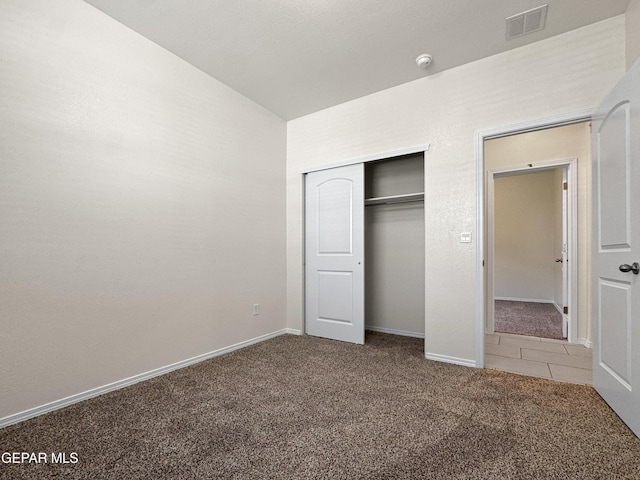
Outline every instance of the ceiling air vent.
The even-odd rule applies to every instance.
[[[544,28],[548,4],[506,18],[506,36],[507,40],[540,30]]]

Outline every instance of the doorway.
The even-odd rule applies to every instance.
[[[571,284],[567,286],[566,302],[559,307],[567,307],[566,319],[568,323],[566,335],[568,343],[580,343],[590,346],[589,289],[588,269],[590,254],[590,211],[591,160],[590,121],[584,121],[528,131],[517,131],[483,139],[484,213],[484,234],[485,254],[483,301],[484,324],[483,333],[493,332],[494,326],[494,250],[493,225],[490,225],[494,191],[494,180],[501,177],[559,169],[566,173],[567,191],[567,241],[566,252],[554,252],[548,260],[551,270],[556,266],[555,259],[562,258],[563,267],[558,269],[567,273]]]
[[[591,383],[590,352],[591,341],[589,265],[591,254],[591,111],[478,133],[478,172],[482,187],[480,191],[483,197],[479,229],[481,242],[480,251],[481,290],[476,340],[476,365],[530,375],[582,383]],[[569,231],[568,262],[563,258],[562,269],[568,269],[573,281],[567,288],[566,304],[568,312],[567,340],[552,340],[528,336],[493,334],[494,324],[493,227],[489,228],[489,207],[494,190],[494,180],[502,175],[512,176],[555,169],[566,172],[568,183],[568,196],[573,205],[569,209],[574,219],[567,222]],[[554,252],[549,260],[553,265],[559,256]],[[562,362],[567,359],[574,363],[568,366]],[[577,361],[575,355],[582,356]]]
[[[570,323],[570,294],[574,280],[568,267],[569,260],[575,253],[571,224],[575,216],[575,205],[568,193],[576,188],[575,181],[569,186],[572,169],[576,169],[576,162],[573,158],[569,163],[549,162],[543,165],[490,172],[488,203],[488,235],[491,252],[488,264],[492,279],[487,300],[491,314],[488,319],[487,331],[555,339],[567,339]]]

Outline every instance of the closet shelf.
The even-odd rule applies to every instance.
[[[380,197],[374,197],[366,198],[364,202],[366,206],[386,204],[394,204],[414,202],[419,202],[424,201],[424,191],[419,193],[415,193],[396,195]]]

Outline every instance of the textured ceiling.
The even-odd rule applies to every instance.
[[[625,12],[628,0],[84,0],[110,16],[285,119],[291,119],[476,60],[590,24]],[[539,6],[548,3],[546,27],[541,31],[507,41],[505,37],[505,18]],[[418,68],[414,61],[416,56],[424,52],[433,54],[434,61],[426,71]]]

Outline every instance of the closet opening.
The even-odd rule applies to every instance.
[[[359,344],[365,343],[365,330],[417,338],[425,337],[425,229],[424,206],[424,148],[399,155],[365,159],[361,162],[306,172],[305,182],[305,332],[311,335]]]
[[[424,338],[425,326],[425,228],[424,205],[424,154],[415,154],[372,162],[365,165],[365,330],[420,338]]]

